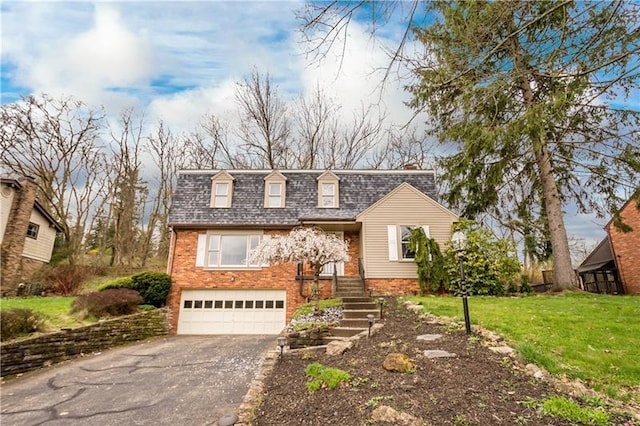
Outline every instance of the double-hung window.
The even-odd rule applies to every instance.
[[[283,183],[279,182],[274,183],[268,183],[267,187],[268,191],[267,200],[267,207],[274,208],[283,207],[283,193],[282,189]]]
[[[207,237],[207,246],[205,266],[210,267],[259,267],[260,265],[255,263],[251,263],[249,259],[250,252],[257,247],[260,241],[260,235],[256,234],[209,234]]]
[[[322,201],[322,207],[327,208],[336,207],[337,203],[336,202],[336,183],[322,183],[322,197],[321,195]]]
[[[412,226],[400,225],[401,247],[402,260],[413,260],[415,256],[415,252],[409,248],[409,244],[411,236],[411,231],[415,228]]]
[[[215,189],[214,196],[213,207],[218,208],[224,208],[229,207],[229,192],[230,184],[225,182],[217,182],[214,186],[214,191]]]
[[[37,239],[39,231],[39,225],[31,222],[29,222],[26,235],[28,238]]]

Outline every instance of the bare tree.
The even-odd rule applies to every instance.
[[[269,74],[262,75],[254,68],[251,76],[238,83],[236,89],[236,101],[238,105],[241,120],[239,130],[239,136],[244,143],[243,147],[250,159],[256,162],[248,166],[263,167],[267,167],[271,169],[287,168],[291,162],[289,146],[291,129],[288,114],[288,108],[285,102],[280,98]]]
[[[170,236],[168,225],[168,216],[176,183],[178,166],[181,164],[178,141],[160,120],[156,132],[148,137],[147,149],[152,158],[156,168],[156,174],[151,186],[153,192],[151,209],[149,213],[146,227],[143,233],[143,247],[141,255],[141,262],[144,267],[150,254],[152,240],[157,234],[157,255],[162,258],[168,257]]]
[[[2,149],[3,166],[12,173],[35,177],[39,182],[39,198],[50,210],[63,229],[63,238],[71,254],[69,262],[74,262],[89,220],[104,201],[105,193],[105,169],[107,165],[104,148],[99,142],[99,133],[103,126],[104,113],[99,109],[95,109],[71,97],[56,99],[44,94],[38,97],[33,96],[25,97],[20,101],[1,106],[0,145]]]
[[[420,169],[434,169],[436,159],[434,149],[437,145],[436,141],[421,133],[415,127],[409,128],[400,128],[394,127],[386,130],[385,135],[385,143],[380,143],[377,151],[373,155],[369,157],[367,163],[370,168],[380,168],[391,169],[413,167]]]
[[[230,139],[231,131],[228,123],[222,120],[211,112],[202,117],[197,129],[187,136],[185,136],[182,144],[185,164],[189,167],[200,169],[233,168],[243,168],[247,162],[246,157],[246,153],[240,153],[237,148]]]
[[[294,150],[295,162],[294,166],[304,169],[311,169],[324,166],[323,159],[323,154],[327,146],[335,146],[338,135],[338,126],[337,115],[340,109],[325,93],[318,85],[308,100],[302,97],[296,102],[296,108],[294,116],[295,123],[298,133]]]
[[[146,184],[141,177],[141,170],[142,164],[140,159],[144,116],[136,117],[133,109],[126,109],[121,113],[117,130],[112,125],[110,132],[113,145],[112,167],[114,172],[111,176],[111,202],[113,226],[113,241],[110,265],[117,265],[125,264],[131,265],[136,254],[136,245],[139,237],[138,230],[143,221],[144,206],[148,193]]]
[[[332,138],[329,145],[325,147],[323,162],[325,168],[343,168],[347,169],[357,167],[364,159],[381,141],[381,137],[384,133],[383,123],[386,116],[383,112],[373,116],[373,111],[374,107],[370,105],[367,109],[363,105],[359,112],[354,112],[350,123],[342,125],[336,138]]]

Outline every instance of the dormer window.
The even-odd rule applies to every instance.
[[[210,208],[231,208],[233,182],[234,178],[225,171],[222,171],[212,177],[212,182]]]
[[[321,199],[322,197],[322,207],[329,208],[336,207],[336,183],[323,183],[321,188],[322,192]]]
[[[318,206],[321,208],[339,208],[339,177],[330,171],[326,171],[317,178],[318,184]]]
[[[265,182],[265,191],[264,204],[265,208],[285,208],[286,186],[286,181],[287,179],[284,175],[277,171],[273,171],[264,178]]]
[[[215,190],[213,207],[218,208],[224,208],[228,207],[229,203],[229,183],[215,183]]]
[[[269,183],[267,187],[268,188],[267,203],[267,207],[274,208],[281,207],[283,206],[282,193],[282,183]]]

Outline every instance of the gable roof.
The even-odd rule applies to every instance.
[[[63,232],[62,228],[59,224],[41,203],[36,199],[34,202],[33,208],[39,212],[49,222],[51,226],[55,228],[57,232]],[[21,189],[23,187],[23,183],[19,179],[7,177],[1,177],[0,180],[1,183],[8,185],[17,189]]]
[[[577,269],[578,272],[586,272],[598,269],[610,263],[613,263],[614,259],[611,248],[609,237],[607,235],[585,259],[579,266]]]
[[[182,227],[231,226],[235,225],[250,226],[297,226],[304,220],[317,220],[353,222],[358,214],[362,212],[400,185],[405,182],[432,199],[436,199],[435,175],[433,171],[419,170],[334,170],[330,172],[340,179],[339,208],[318,208],[317,203],[317,178],[327,170],[281,170],[281,174],[286,177],[287,193],[286,208],[278,209],[264,208],[264,178],[273,170],[229,170],[228,172],[234,179],[231,209],[217,209],[208,207],[211,190],[211,179],[219,170],[209,171],[179,171],[173,204],[169,218],[169,226]]]

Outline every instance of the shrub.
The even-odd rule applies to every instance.
[[[112,289],[121,289],[123,288],[128,289],[132,289],[133,283],[131,277],[122,277],[102,284],[98,287],[98,291],[102,291]]]
[[[327,387],[330,389],[335,389],[341,382],[348,382],[351,378],[349,373],[343,370],[327,367],[317,362],[315,362],[308,365],[305,370],[305,374],[311,378],[306,384],[307,389],[311,392],[316,391],[323,387]]]
[[[0,337],[2,341],[8,340],[23,335],[44,330],[45,317],[41,314],[27,309],[11,309],[0,312]]]
[[[144,303],[158,307],[164,306],[171,287],[171,281],[170,276],[165,273],[157,272],[142,272],[131,277],[132,284],[131,288],[139,292],[144,299]]]
[[[137,306],[143,302],[143,300],[139,293],[130,289],[109,289],[104,291],[94,292],[80,296],[76,298],[72,305],[72,312],[78,312],[82,313],[84,317],[91,316],[98,318],[108,316],[115,316],[131,314],[137,311]]]
[[[64,296],[77,294],[78,291],[85,280],[91,276],[91,272],[89,267],[81,265],[59,264],[46,269],[43,273],[43,279],[48,289],[57,294]]]

